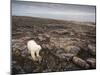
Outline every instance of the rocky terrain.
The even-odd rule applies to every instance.
[[[31,73],[39,73],[50,72],[67,71],[80,70],[84,70],[95,69],[96,67],[96,27],[95,23],[83,22],[66,21],[49,19],[27,17],[21,16],[12,16],[12,51],[11,49],[12,57],[11,67],[12,69],[12,74],[16,74]],[[26,44],[29,39],[34,39],[42,48],[41,52],[40,50],[40,55],[42,58],[42,60],[38,62],[39,61],[33,61],[31,56],[27,49]]]

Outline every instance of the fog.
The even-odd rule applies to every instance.
[[[35,17],[48,18],[55,19],[64,20],[79,21],[94,22],[95,22],[95,15],[96,17],[95,12],[95,6],[84,5],[80,5],[64,4],[49,3],[31,2],[17,1],[13,1],[12,4],[12,15],[19,16],[28,16]]]

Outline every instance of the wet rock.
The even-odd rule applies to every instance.
[[[87,61],[87,63],[89,63],[91,68],[96,68],[96,59],[94,58],[89,58],[85,61]]]
[[[73,61],[72,59],[73,63],[74,63],[79,66],[85,69],[88,69],[90,67],[88,63],[84,60],[78,57],[73,57]]]
[[[74,55],[74,56],[78,54],[81,49],[79,47],[75,46],[67,46],[65,49],[66,54],[67,53],[70,53]]]
[[[96,49],[95,45],[90,45],[89,43],[88,47],[90,54],[95,56],[96,54]]]

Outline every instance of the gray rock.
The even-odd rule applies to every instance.
[[[96,59],[94,58],[89,58],[85,61],[87,61],[87,63],[89,63],[91,68],[96,68]]]
[[[78,57],[73,57],[73,60],[72,60],[74,64],[75,64],[85,69],[88,69],[90,67],[88,63],[84,60]]]

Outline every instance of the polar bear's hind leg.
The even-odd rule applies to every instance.
[[[39,61],[43,60],[42,59],[42,58],[39,53],[40,53],[40,50],[37,50],[36,53],[36,55]]]
[[[31,52],[32,59],[35,61],[38,61],[37,57],[35,56],[36,52],[32,51],[34,52]]]

